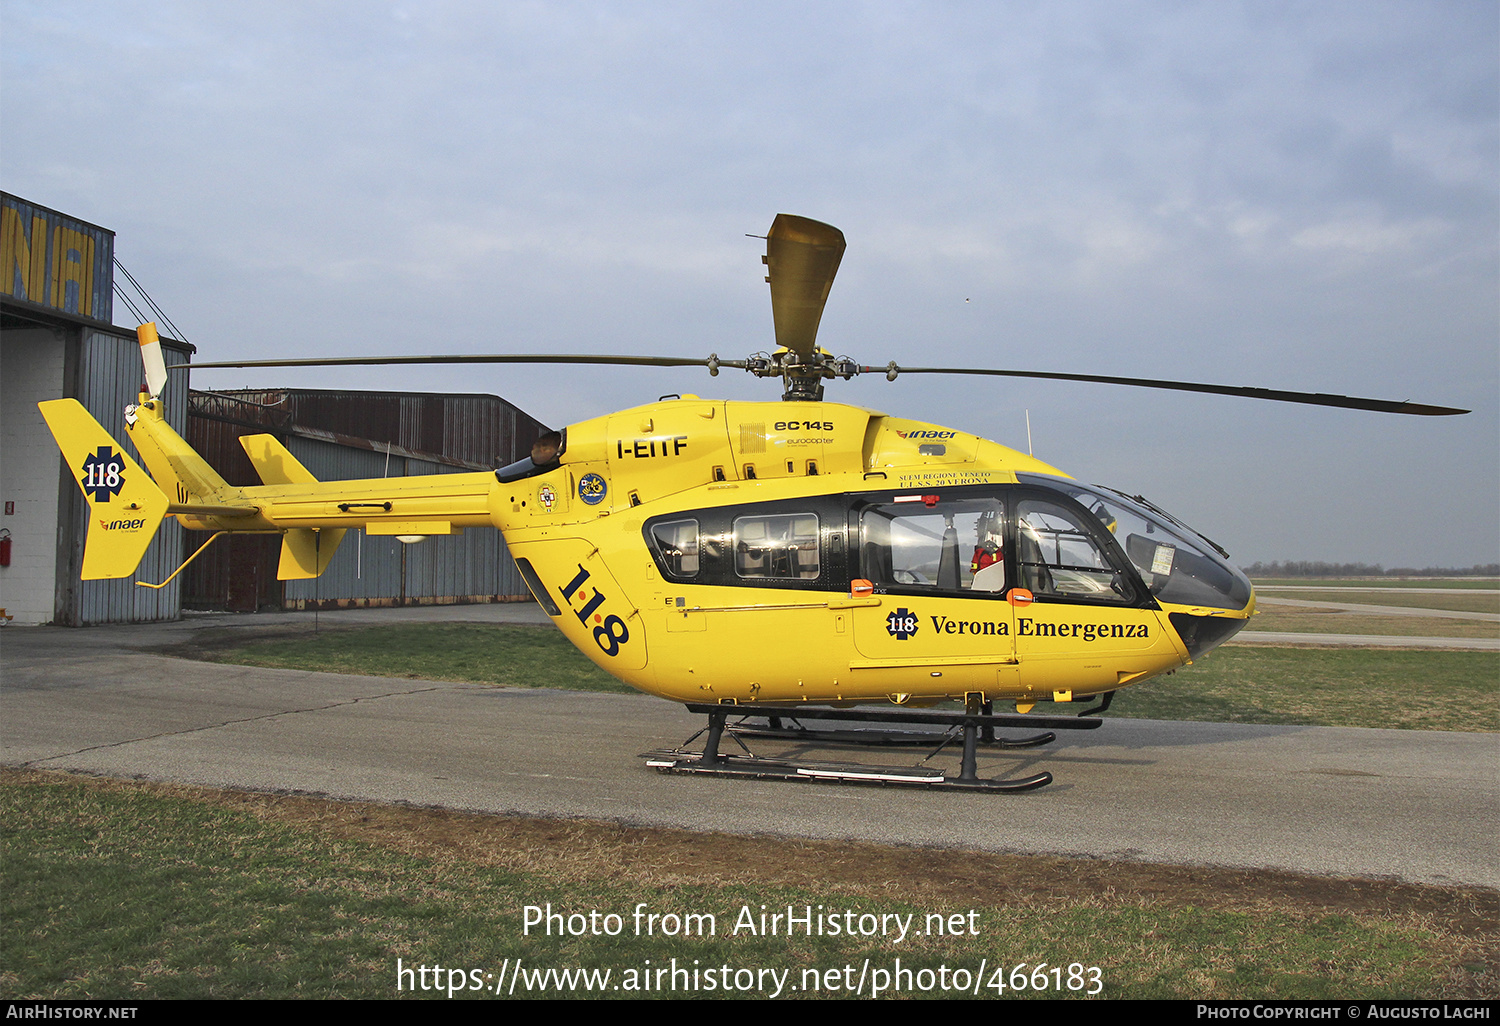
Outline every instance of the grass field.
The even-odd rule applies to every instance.
[[[282,635],[244,642],[232,632],[200,631],[191,645],[173,650],[176,654],[215,662],[344,673],[491,684],[516,687],[546,687],[634,694],[639,692],[607,674],[584,657],[551,625],[447,623],[396,623],[379,627],[311,631],[303,627],[291,628]]]
[[[1279,598],[1300,601],[1327,602],[1473,612],[1500,615],[1500,594],[1481,592],[1460,592],[1436,594],[1395,590],[1367,591],[1332,589],[1312,591],[1284,591],[1269,588],[1257,592],[1259,598],[1272,603]]]
[[[1500,622],[1364,613],[1345,613],[1337,610],[1260,604],[1247,630],[1253,632],[1279,632],[1387,635],[1500,639]]]
[[[1500,731],[1500,652],[1287,648],[1226,646],[1191,667],[1118,693],[1109,715],[1175,720],[1475,731]]]
[[[638,830],[620,825],[520,819],[9,771],[0,774],[0,880],[7,906],[0,928],[0,987],[8,998],[448,998],[442,986],[457,983],[456,999],[518,984],[508,997],[706,997],[771,995],[841,998],[860,980],[900,988],[900,996],[1078,996],[1091,989],[1113,998],[1450,998],[1499,996],[1495,892],[1231,871]],[[762,907],[821,908],[824,915],[913,917],[909,936],[762,936],[733,928]],[[619,936],[525,934],[524,909],[550,903],[555,912],[620,916]],[[699,936],[636,936],[631,913],[640,905],[659,915],[707,914]],[[548,970],[610,972],[600,990],[537,976]],[[919,935],[931,916],[961,924],[956,936]],[[398,980],[397,959],[407,968],[442,966],[442,973]],[[641,986],[675,961],[683,974]]]
[[[1225,646],[1193,666],[1118,693],[1109,715],[1140,718],[1254,723],[1409,728],[1474,731],[1500,730],[1500,652],[1424,651],[1362,649],[1292,649]],[[207,631],[190,649],[178,652],[220,662],[426,679],[632,692],[582,656],[557,631],[545,626],[454,624],[393,624],[376,628],[306,632],[246,643]],[[1039,703],[1037,713],[1053,710],[1052,703]]]

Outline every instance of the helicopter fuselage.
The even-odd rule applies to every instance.
[[[1254,608],[1248,581],[1200,541],[1157,520],[1121,539],[1089,507],[1091,497],[1129,506],[1125,498],[1082,489],[1042,461],[973,435],[842,404],[709,402],[689,395],[569,426],[557,464],[505,470],[490,509],[535,596],[570,640],[601,667],[644,691],[681,701],[925,703],[976,694],[1021,704],[1098,695],[1181,666],[1241,627]],[[1193,593],[1177,588],[1178,603],[1161,601],[1174,561]]]
[[[348,527],[413,542],[486,524],[499,528],[534,596],[572,643],[607,672],[649,693],[684,702],[928,704],[950,698],[1013,701],[1022,712],[1040,700],[1070,701],[1103,694],[1187,664],[1241,629],[1255,608],[1250,583],[1208,541],[1140,499],[1076,482],[1035,458],[968,433],[841,404],[670,399],[571,425],[552,448],[497,472],[318,482],[270,435],[241,440],[266,485],[230,487],[164,422],[159,403],[144,396],[126,415],[131,438],[167,499],[160,506],[191,530],[281,532],[283,579],[321,574]],[[44,403],[70,461],[84,468],[109,438],[81,410]],[[147,508],[129,493],[145,476],[124,467],[121,509]],[[100,530],[101,564],[121,532]],[[124,576],[140,554],[134,553],[100,576]],[[137,530],[153,534],[160,512]]]

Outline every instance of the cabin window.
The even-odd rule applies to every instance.
[[[914,502],[879,505],[866,509],[861,516],[861,574],[881,585],[955,592],[1002,593],[1006,586],[1002,507],[998,499],[937,500],[932,506]]]
[[[651,539],[659,560],[668,575],[677,578],[692,578],[697,576],[700,567],[699,548],[699,525],[697,519],[685,519],[653,524],[650,528]]]
[[[815,514],[803,513],[738,517],[733,523],[733,534],[736,572],[740,578],[789,580],[817,580],[821,574],[819,547],[819,521]]]

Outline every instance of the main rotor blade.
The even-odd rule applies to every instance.
[[[1129,377],[973,368],[909,368],[893,364],[886,367],[860,367],[860,373],[935,374],[977,375],[1089,382],[1255,398],[1276,401],[1410,415],[1443,416],[1467,414],[1468,410],[1408,402],[1269,389],[1244,386],[1233,386]]]
[[[694,366],[745,368],[746,361],[719,360],[715,357],[703,358],[681,358],[619,355],[567,354],[453,354],[445,355],[287,359],[200,362],[189,364],[173,364],[168,369],[345,366],[366,366],[416,364],[545,364],[608,365],[675,367]]]
[[[1409,402],[1260,388],[1127,377],[976,368],[903,367],[895,364],[884,366],[858,366],[858,373],[972,375],[1089,382],[1255,398],[1276,401],[1410,415],[1435,416],[1463,415],[1469,410]],[[677,367],[705,367],[715,374],[719,368],[748,369],[749,360],[723,360],[715,356],[700,358],[581,354],[455,354],[447,355],[355,357],[227,361],[168,365],[167,370],[232,368],[452,364],[552,364]]]
[[[764,261],[769,269],[766,279],[770,284],[775,336],[778,345],[805,356],[813,352],[822,313],[846,246],[844,234],[834,226],[802,217],[783,213],[777,215],[767,236],[767,251]]]

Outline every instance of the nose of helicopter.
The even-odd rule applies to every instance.
[[[1172,609],[1170,605],[1164,605],[1169,620],[1188,650],[1190,657],[1195,661],[1233,637],[1246,626],[1256,611],[1256,599],[1253,586],[1240,570],[1230,567],[1243,584],[1245,599],[1242,608],[1211,612],[1198,608],[1191,610]]]
[[[1253,586],[1245,574],[1226,560],[1215,560],[1217,572],[1195,577],[1192,608],[1184,609],[1165,595],[1170,589],[1163,586],[1157,596],[1173,627],[1181,638],[1192,659],[1196,660],[1230,639],[1247,625],[1256,608],[1256,599]]]
[[[1181,638],[1192,659],[1197,659],[1241,631],[1255,611],[1254,589],[1245,573],[1230,562],[1228,554],[1212,541],[1138,495],[1129,495],[1118,490],[1030,474],[1020,474],[1017,479],[1062,491],[1090,511],[1109,532]]]

